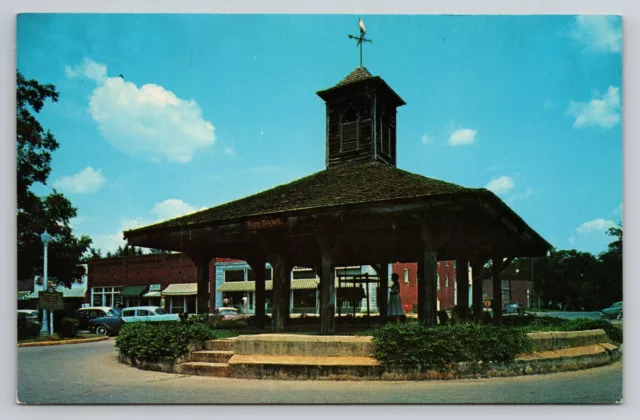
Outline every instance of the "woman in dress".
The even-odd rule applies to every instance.
[[[388,316],[395,320],[399,320],[404,314],[403,312],[400,294],[399,275],[396,273],[392,273],[392,286],[390,291],[390,295],[388,309]]]

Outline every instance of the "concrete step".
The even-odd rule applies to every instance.
[[[378,379],[383,371],[378,361],[370,357],[349,356],[345,357],[326,356],[256,355],[241,355],[236,354],[229,360],[230,375],[235,378],[258,379],[322,379],[339,380]]]
[[[230,351],[234,352],[235,346],[235,340],[222,339],[220,340],[210,340],[205,343],[205,350]]]
[[[229,365],[226,363],[195,362],[194,362],[186,362],[178,365],[178,373],[192,375],[222,377],[230,377]]]
[[[201,351],[196,351],[191,353],[189,360],[191,362],[198,362],[221,363],[227,363],[232,356],[234,355],[234,351],[212,350],[205,350]]]

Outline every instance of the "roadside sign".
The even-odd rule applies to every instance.
[[[65,309],[64,298],[62,292],[57,292],[51,288],[47,291],[43,291],[39,293],[39,308],[40,310],[44,309],[52,311],[53,310],[61,310]]]

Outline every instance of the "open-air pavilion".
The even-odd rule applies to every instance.
[[[436,265],[438,260],[457,260],[457,284],[458,302],[468,302],[469,288],[467,265],[471,265],[473,274],[472,301],[474,321],[482,318],[482,274],[484,265],[490,260],[495,291],[500,289],[500,273],[514,257],[544,257],[551,246],[498,197],[489,190],[468,188],[404,171],[396,167],[396,109],[406,103],[379,77],[373,76],[363,67],[358,67],[337,85],[317,93],[326,102],[326,169],[295,181],[231,202],[178,218],[125,232],[124,236],[131,245],[185,252],[198,267],[198,310],[206,314],[214,304],[208,291],[209,263],[216,256],[244,260],[250,264],[256,276],[256,315],[258,327],[265,327],[265,262],[273,266],[273,307],[272,331],[283,331],[289,308],[290,271],[295,266],[314,268],[320,277],[320,334],[335,333],[335,266],[372,265],[382,279],[389,279],[388,262],[418,262],[418,318],[427,326],[436,325]],[[493,304],[494,320],[501,322],[502,294],[496,293]],[[380,281],[381,296],[387,296],[388,281]],[[461,307],[461,317],[470,319],[469,308]],[[380,301],[380,314],[386,314],[386,298]]]

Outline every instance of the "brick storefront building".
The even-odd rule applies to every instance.
[[[417,305],[418,301],[417,290],[417,263],[392,263],[392,272],[399,274],[400,294],[405,313],[410,312],[417,312]],[[456,287],[455,283],[456,275],[456,263],[453,261],[439,261],[437,265],[437,270],[438,310],[445,309],[451,309],[457,304],[455,295]]]
[[[175,312],[195,312],[197,288],[195,283],[197,272],[196,266],[185,254],[147,254],[149,255],[96,259],[88,261],[88,281],[85,302],[92,306],[124,306],[147,305],[162,306]],[[215,263],[232,260],[221,258],[217,258],[210,263],[209,286],[212,292],[215,288]],[[163,302],[163,297],[169,301]]]

